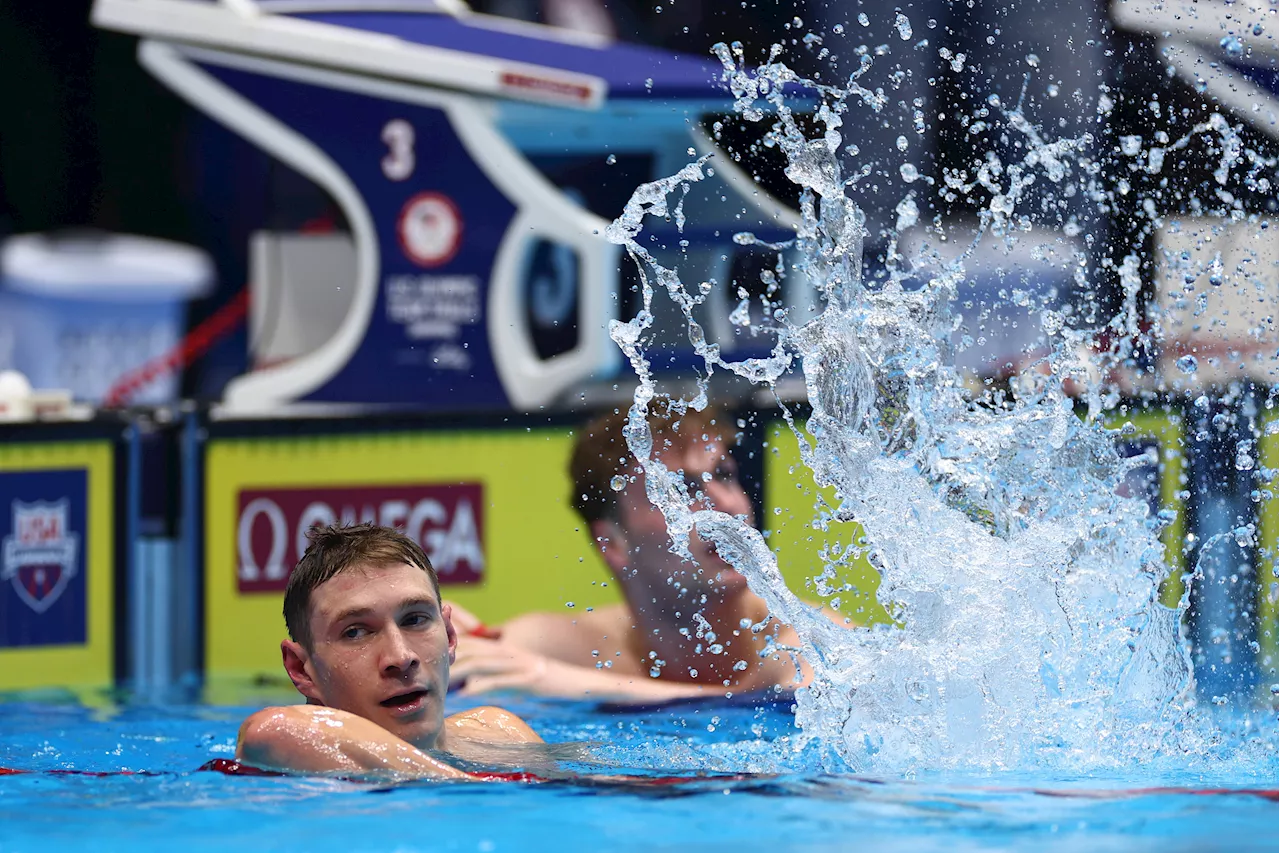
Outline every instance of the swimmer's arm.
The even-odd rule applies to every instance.
[[[583,667],[603,653],[621,648],[625,638],[633,629],[634,619],[626,608],[619,606],[609,606],[575,616],[542,612],[526,613],[511,619],[501,626],[499,636],[491,639],[500,639],[505,643],[537,653],[546,657]]]
[[[482,706],[452,715],[445,720],[443,736],[446,742],[442,746],[446,749],[451,749],[450,742],[456,737],[493,743],[510,744],[544,743],[543,739],[521,718],[503,708],[492,706]]]
[[[364,776],[391,776],[402,778],[465,779],[465,773],[432,757],[369,720],[340,710],[316,706],[286,706],[262,709],[246,719],[239,732],[236,756],[239,761],[259,768],[298,773],[340,773]]]
[[[457,659],[450,670],[451,682],[462,684],[461,695],[472,696],[499,690],[515,690],[546,697],[621,703],[659,702],[717,694],[722,688],[701,685],[679,684],[638,675],[617,674],[608,670],[576,665],[503,641],[468,638],[459,642]]]

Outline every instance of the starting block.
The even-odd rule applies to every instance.
[[[401,12],[333,3],[160,0],[96,0],[92,19],[97,26],[141,35],[139,60],[172,91],[324,189],[342,211],[346,229],[333,236],[262,232],[253,239],[250,323],[253,369],[227,386],[223,410],[231,415],[280,410],[281,406],[389,406],[434,411],[536,409],[561,399],[585,383],[611,378],[621,359],[607,332],[609,320],[628,315],[629,262],[602,234],[636,184],[675,173],[694,156],[717,150],[702,125],[703,116],[732,112],[717,63],[434,4],[393,4]],[[668,241],[687,275],[724,286],[708,297],[709,331],[733,350],[729,287],[749,266],[731,236],[748,229],[764,240],[789,238],[799,215],[761,190],[727,158],[717,158],[712,179],[701,184],[697,228]],[[620,201],[592,197],[616,162],[630,181]]]

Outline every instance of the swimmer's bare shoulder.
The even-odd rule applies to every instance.
[[[382,774],[414,778],[462,779],[466,774],[405,741],[373,722],[343,710],[311,705],[297,705],[265,708],[249,716],[238,732],[236,755],[238,761],[263,769],[308,774],[342,773],[355,775]]]
[[[502,641],[555,659],[583,666],[592,666],[600,659],[610,659],[620,650],[627,656],[631,647],[630,637],[634,630],[634,617],[624,604],[615,604],[571,614],[561,614],[542,612],[527,613],[512,619],[502,626]]]
[[[451,752],[458,738],[497,744],[544,743],[543,739],[521,718],[507,710],[496,706],[482,706],[452,715],[446,718],[441,738],[441,748]]]

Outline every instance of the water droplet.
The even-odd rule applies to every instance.
[[[1120,138],[1121,148],[1122,152],[1128,156],[1135,156],[1141,153],[1142,147],[1142,137],[1139,135],[1127,135]]]
[[[621,475],[616,475],[610,479],[610,487],[615,491],[622,491],[626,485],[626,478]]]
[[[1195,356],[1188,354],[1179,358],[1176,363],[1177,368],[1183,373],[1188,375],[1196,373],[1198,366],[1198,362]]]
[[[842,24],[836,24],[833,28],[833,32],[838,35],[844,33],[844,28]]]
[[[1238,58],[1242,56],[1244,52],[1244,48],[1243,44],[1237,36],[1228,35],[1220,40],[1220,46],[1229,57]]]
[[[1228,697],[1224,695],[1214,695],[1211,700],[1212,704],[1217,706],[1221,706],[1226,705],[1228,701]]]
[[[900,233],[904,232],[916,224],[919,216],[918,206],[911,197],[906,197],[894,208],[897,215],[896,229]]]
[[[1253,444],[1251,440],[1246,439],[1237,443],[1235,463],[1236,469],[1242,471],[1252,470],[1254,466],[1254,459],[1252,454]]]
[[[1043,329],[1048,336],[1053,336],[1059,333],[1065,325],[1065,318],[1061,312],[1051,310],[1047,310],[1042,313],[1041,324]]]
[[[904,182],[911,183],[915,181],[919,178],[917,167],[910,163],[905,163],[900,166],[900,173]]]
[[[1026,56],[1025,59],[1027,65],[1033,68],[1038,68],[1040,65],[1040,59],[1037,54],[1031,53]]]
[[[1050,97],[1058,97],[1060,93],[1060,87],[1056,84],[1049,84],[1047,87],[1047,92]]]
[[[612,165],[616,163],[616,155],[611,154],[606,157],[606,164]]]
[[[861,26],[865,27],[869,27],[870,24],[868,16],[864,13],[859,13],[857,17],[858,22]]]
[[[905,151],[909,146],[908,140],[905,136],[901,135],[897,138],[896,144],[898,151]]]
[[[899,12],[896,14],[895,25],[901,39],[905,41],[910,40],[912,36],[912,28],[909,19],[903,13]]]

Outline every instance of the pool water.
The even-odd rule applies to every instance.
[[[1123,778],[999,772],[883,780],[821,771],[792,748],[791,712],[781,704],[758,708],[691,705],[644,711],[604,711],[577,704],[503,700],[544,734],[567,779],[583,773],[582,781],[470,784],[414,783],[386,786],[316,778],[247,778],[196,770],[211,759],[232,757],[237,725],[256,706],[122,704],[91,708],[75,702],[0,702],[0,766],[36,771],[0,777],[0,850],[281,850],[334,851],[521,850],[947,850],[1274,850],[1279,827],[1274,761],[1222,771],[1140,768]],[[147,771],[136,775],[67,775],[65,771]]]

